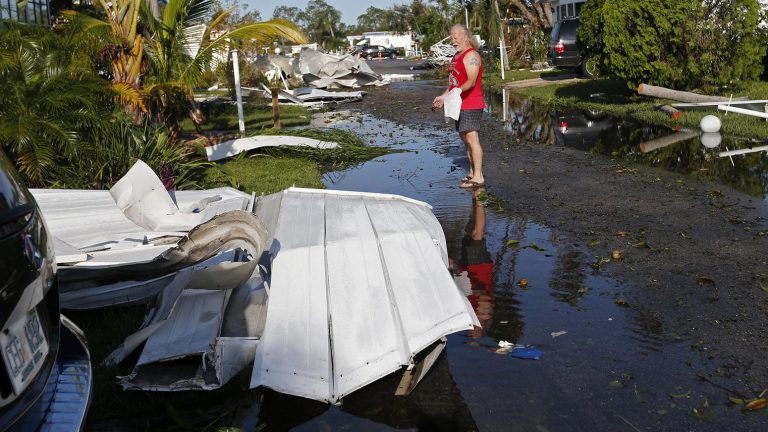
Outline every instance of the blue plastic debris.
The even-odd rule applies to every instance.
[[[537,360],[543,355],[543,351],[535,347],[529,346],[518,348],[517,347],[509,351],[509,355],[517,358]]]
[[[494,351],[498,354],[507,354],[516,358],[538,360],[543,353],[542,350],[531,345],[514,344],[501,339],[498,343],[499,348]]]

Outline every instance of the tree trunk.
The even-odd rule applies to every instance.
[[[552,10],[548,3],[537,3],[532,6],[536,12],[536,13],[543,28],[549,29],[553,27]]]
[[[498,3],[498,0],[493,0],[493,4],[497,17],[500,21],[500,34],[502,42],[501,58],[504,70],[509,70],[509,62],[507,54],[506,43],[504,28],[506,27],[506,23],[503,22]]]

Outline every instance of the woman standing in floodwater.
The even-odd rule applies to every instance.
[[[451,61],[449,68],[449,80],[448,87],[444,93],[433,100],[433,109],[444,107],[446,97],[454,88],[461,93],[461,109],[459,118],[456,122],[456,128],[467,150],[470,166],[468,175],[463,178],[460,186],[464,188],[477,188],[485,185],[485,180],[482,169],[483,152],[479,138],[479,130],[485,105],[482,93],[482,61],[477,49],[477,42],[465,25],[457,24],[450,29],[451,44],[457,51]]]

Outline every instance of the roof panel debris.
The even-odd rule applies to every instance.
[[[380,75],[375,72],[363,61],[359,58],[351,55],[334,55],[306,49],[301,51],[299,62],[299,69],[303,76],[305,82],[313,87],[334,89],[342,87],[348,87],[355,88],[368,85],[383,85],[387,84]]]
[[[230,378],[253,362],[251,386],[267,386],[285,393],[337,404],[350,393],[394,371],[413,368],[419,353],[444,343],[444,335],[480,325],[468,301],[461,295],[449,273],[444,233],[428,204],[395,195],[291,188],[250,202],[246,195],[234,194],[249,211],[235,210],[216,215],[185,231],[177,214],[189,209],[191,199],[179,204],[143,168],[121,179],[111,206],[103,201],[96,206],[80,205],[98,195],[68,190],[68,206],[55,205],[60,195],[37,190],[45,218],[54,221],[52,232],[94,261],[93,240],[69,227],[95,207],[119,222],[93,232],[106,245],[118,245],[139,238],[127,252],[148,247],[150,235],[162,235],[165,240],[146,253],[95,265],[61,265],[62,303],[72,307],[108,307],[142,301],[150,303],[143,325],[104,361],[111,363],[123,361],[134,349],[143,349],[131,374],[120,379],[124,388],[154,391],[209,390],[223,386]],[[210,200],[211,191],[198,191],[198,218],[207,219],[206,206],[220,201]],[[177,228],[170,242],[166,232],[154,232],[151,228]]]
[[[231,157],[237,154],[264,147],[290,146],[307,147],[322,149],[337,148],[339,143],[303,137],[289,136],[279,136],[260,135],[256,136],[248,137],[230,140],[204,148],[209,161],[216,161]]]

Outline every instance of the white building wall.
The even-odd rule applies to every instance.
[[[552,0],[551,2],[553,21],[557,22],[565,19],[579,16],[580,9],[587,0]]]
[[[411,49],[413,45],[413,40],[410,33],[401,34],[397,34],[390,32],[367,32],[363,33],[363,37],[369,40],[369,45],[380,45],[388,47],[403,48],[401,49],[407,50]]]

